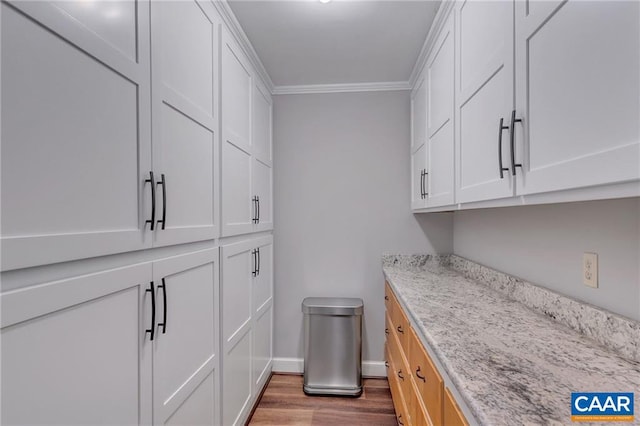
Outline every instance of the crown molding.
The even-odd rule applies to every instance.
[[[392,82],[378,82],[356,83],[332,84],[295,85],[289,86],[275,86],[272,92],[275,95],[306,94],[342,93],[351,92],[397,91],[411,90],[411,86],[408,81],[396,81]]]
[[[268,73],[241,26],[235,15],[229,5],[227,0],[213,0],[212,2],[230,31],[237,41],[247,56],[251,64],[264,83],[268,91],[273,93],[274,85]]]
[[[441,29],[444,25],[455,3],[455,0],[442,0],[433,22],[410,75],[409,82],[411,89],[415,88],[419,75],[424,67],[427,59],[427,56],[430,51],[435,40]]]

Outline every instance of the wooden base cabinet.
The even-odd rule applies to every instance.
[[[218,248],[201,251],[34,286],[4,293],[0,297],[2,312],[2,385],[1,408],[3,424],[210,424],[218,423],[219,405],[215,391],[218,385],[217,325],[218,273]]]
[[[385,359],[390,387],[399,424],[419,426],[434,426],[469,425],[459,409],[447,388],[445,392],[444,382],[434,363],[430,358],[389,285],[385,283],[386,320],[385,325],[386,342],[385,351]]]

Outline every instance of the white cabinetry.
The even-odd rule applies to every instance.
[[[272,303],[272,237],[268,236],[224,246],[222,250],[222,319],[223,382],[222,412],[224,425],[241,424],[245,421],[251,407],[270,372],[272,340],[271,327]]]
[[[271,98],[267,91],[261,87],[253,76],[253,72],[243,51],[227,32],[223,30],[221,59],[222,63],[222,146],[222,236],[228,236],[272,229],[271,198],[272,191],[271,152]]]
[[[147,263],[49,283],[2,294],[0,300],[2,311],[2,381],[1,408],[3,424],[62,424],[73,425],[104,424],[151,424],[152,349],[149,334],[144,331],[151,326],[151,293],[149,292],[152,266]]]
[[[206,2],[162,2],[151,2],[152,94],[152,111],[153,167],[157,187],[156,202],[156,224],[158,228],[154,235],[154,246],[165,245],[215,238],[218,234],[218,127],[218,59],[219,26],[212,3]]]
[[[2,242],[2,270],[5,270],[151,247],[151,235],[146,232],[145,221],[150,213],[149,186],[144,184],[151,167],[148,2],[95,3],[93,9],[72,2],[18,2],[1,4],[2,100],[2,162],[1,166]],[[108,13],[119,14],[116,26],[110,24]]]
[[[514,196],[515,185],[510,162],[509,127],[514,104],[513,89],[513,1],[486,2],[462,1],[456,4],[457,28],[457,58],[456,77],[457,101],[456,106],[458,135],[457,140],[457,178],[456,201],[460,203]]]
[[[516,84],[516,116],[524,120],[515,127],[516,141],[516,162],[522,163],[522,168],[517,169],[517,193],[522,195],[635,180],[640,179],[640,35],[640,3],[636,1],[598,1],[588,2],[571,0],[566,2],[516,2],[515,18]]]
[[[3,293],[0,299],[2,310],[2,424],[151,424],[169,424],[188,419],[198,424],[214,424],[218,422],[219,405],[215,392],[218,381],[217,331],[218,319],[218,252],[216,248],[63,280]]]

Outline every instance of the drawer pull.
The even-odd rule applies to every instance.
[[[384,363],[386,368],[389,368],[389,364],[388,361],[384,361],[386,362]]]
[[[387,301],[389,300],[389,297],[386,295],[385,294],[384,300]]]
[[[421,368],[419,365],[416,371],[416,376],[421,380],[424,382],[426,382],[426,380],[425,376],[420,376]]]
[[[397,331],[402,334],[404,334],[404,332],[401,325],[400,325],[398,326],[397,327]]]
[[[402,374],[402,370],[399,370],[397,374],[400,379],[404,381],[404,376]]]
[[[397,421],[398,419],[398,423],[400,426],[404,426],[404,423],[400,420],[402,419],[402,415],[399,415]]]
[[[388,335],[389,333],[389,329],[387,328],[385,328],[385,335]]]

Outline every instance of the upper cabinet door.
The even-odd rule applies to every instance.
[[[564,2],[516,2],[516,84],[517,117],[524,120],[516,125],[516,161],[523,163],[522,170],[518,169],[518,194],[527,194],[626,181],[640,178],[640,78],[640,37],[640,3],[636,1],[570,1]]]
[[[427,157],[426,156],[427,146],[423,144],[411,155],[411,205],[412,209],[417,209],[425,207],[427,192],[426,183],[427,185],[426,166]]]
[[[456,202],[468,202],[513,196],[515,184],[510,167],[509,125],[514,102],[513,77],[513,1],[462,1],[456,5],[457,27],[457,44],[456,89],[458,94],[456,106],[457,120],[457,179]],[[500,128],[500,122],[507,128]]]
[[[427,127],[427,158],[425,179],[426,207],[432,207],[453,204],[454,200],[454,102],[455,98],[454,85],[455,46],[454,41],[454,16],[450,14],[438,36],[432,50],[427,59],[427,96],[428,102]]]
[[[2,116],[1,202],[2,206],[2,269],[6,270],[151,247],[151,235],[145,222],[150,216],[150,185],[145,182],[151,169],[150,152],[149,10],[147,2],[21,2],[1,4]]]
[[[427,83],[424,74],[419,77],[417,85],[411,96],[411,113],[412,139],[411,152],[412,154],[426,142],[427,128]]]
[[[156,188],[156,219],[154,237],[154,246],[174,244],[214,238],[218,235],[218,91],[218,69],[217,58],[219,34],[219,26],[213,5],[208,2],[187,1],[183,2],[160,1],[151,3],[152,89],[152,120],[153,166]]]
[[[251,119],[252,77],[248,63],[242,51],[227,31],[223,30],[222,35],[221,54],[222,84],[221,88],[222,98],[221,116],[222,120],[222,235],[225,236],[253,232],[254,204],[255,195],[252,191],[251,164]]]
[[[253,106],[252,129],[253,138],[252,151],[253,156],[265,164],[271,167],[272,163],[272,102],[271,97],[267,90],[263,88],[261,84],[254,84],[253,89]]]

